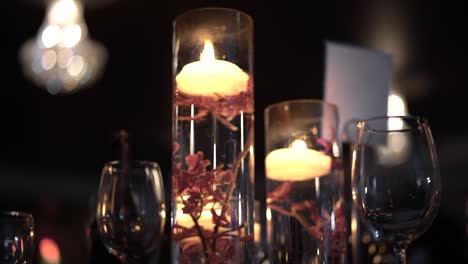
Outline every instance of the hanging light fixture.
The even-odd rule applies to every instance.
[[[51,0],[48,5],[45,19],[36,37],[27,41],[20,49],[20,59],[24,72],[33,82],[42,87],[52,94],[69,94],[80,90],[86,87],[97,79],[103,70],[107,57],[107,52],[105,47],[89,38],[86,24],[84,20],[83,7],[80,1],[76,0]]]

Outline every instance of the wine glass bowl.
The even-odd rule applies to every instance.
[[[14,211],[0,211],[0,264],[24,264],[31,263],[34,250],[34,220],[32,215],[27,213]]]
[[[131,263],[152,253],[158,248],[164,227],[165,217],[164,190],[162,177],[158,163],[146,161],[121,162],[114,161],[105,164],[102,171],[97,200],[96,219],[101,240],[110,253],[117,257],[124,263]]]
[[[362,220],[372,231],[375,237],[385,240],[392,245],[396,254],[401,262],[406,263],[405,249],[429,228],[439,209],[441,189],[439,169],[435,146],[427,120],[421,117],[405,116],[393,116],[391,117],[378,117],[359,122],[357,144],[353,154],[352,164],[353,190],[353,199],[356,204]]]

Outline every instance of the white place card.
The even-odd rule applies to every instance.
[[[390,93],[392,82],[392,60],[390,55],[383,52],[378,51],[356,46],[343,44],[327,41],[326,46],[325,71],[324,100],[336,104],[339,112],[339,135],[343,137],[345,141],[355,138],[355,130],[347,130],[346,128],[356,120],[364,119],[376,116],[385,116],[387,113],[388,97]]]

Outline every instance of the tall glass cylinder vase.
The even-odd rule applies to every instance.
[[[267,107],[265,111],[265,124],[266,156],[265,160],[267,199],[267,241],[269,252],[270,263],[345,263],[346,235],[346,228],[341,151],[337,138],[338,109],[335,105],[317,100],[304,99],[280,102]]]
[[[177,17],[174,22],[173,55],[174,92],[173,105],[172,206],[172,263],[253,263],[253,230],[254,194],[253,153],[254,131],[253,73],[253,20],[246,14],[235,9],[215,8],[204,8],[189,11]]]

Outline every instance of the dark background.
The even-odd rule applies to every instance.
[[[324,40],[331,40],[379,50],[392,54],[394,62],[394,88],[407,99],[409,113],[429,117],[439,156],[443,187],[442,207],[433,225],[414,245],[414,249],[429,258],[425,263],[444,263],[448,256],[466,262],[466,242],[468,162],[465,153],[468,146],[468,122],[465,115],[467,87],[465,61],[466,47],[461,40],[467,29],[467,19],[462,8],[446,1],[437,4],[426,1],[240,1],[195,1],[103,0],[85,4],[85,17],[91,37],[108,48],[109,60],[101,78],[87,89],[72,95],[51,95],[25,78],[18,60],[18,52],[21,45],[36,34],[45,14],[45,6],[41,0],[3,1],[0,8],[0,141],[0,209],[29,210],[36,216],[37,237],[52,237],[61,247],[63,264],[84,263],[89,255],[86,231],[91,217],[89,204],[97,188],[102,163],[115,158],[112,139],[119,129],[128,130],[134,158],[158,161],[161,165],[168,191],[171,148],[172,38],[172,22],[176,15],[195,7],[216,6],[236,8],[251,14],[255,24],[255,53],[256,167],[257,187],[263,184],[263,110],[269,104],[283,100],[301,98],[323,98]],[[256,198],[262,198],[263,190],[259,187]]]

